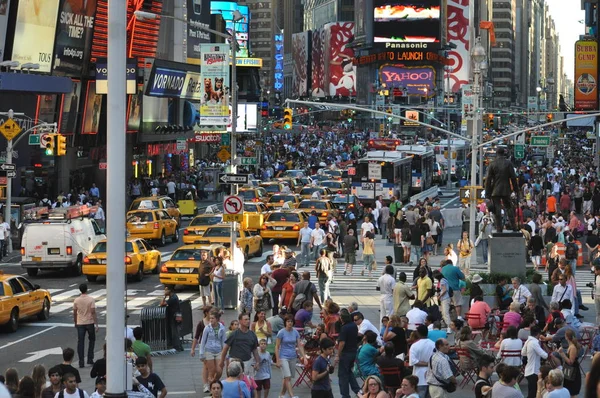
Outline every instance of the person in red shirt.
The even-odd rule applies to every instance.
[[[273,271],[271,277],[277,281],[277,283],[271,290],[273,297],[273,301],[274,305],[272,311],[273,316],[277,315],[279,311],[279,306],[280,298],[284,284],[288,281],[290,274],[290,270],[281,266],[280,264],[273,264],[272,267]]]
[[[571,204],[571,199],[567,192],[565,191],[564,190],[560,198],[560,204],[559,202],[560,209],[563,214],[568,214],[570,210]]]

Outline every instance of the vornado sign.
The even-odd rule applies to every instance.
[[[200,100],[203,89],[201,81],[200,73],[179,69],[175,67],[158,65],[155,64],[148,80],[146,87],[146,95],[157,97],[166,97],[187,99],[196,100]]]
[[[98,58],[96,62],[95,72],[96,80],[96,94],[108,94],[108,67],[106,58]],[[126,66],[126,76],[127,94],[136,94],[137,90],[136,86],[137,66],[137,59],[133,58],[128,58]]]

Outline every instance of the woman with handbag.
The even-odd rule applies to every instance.
[[[580,393],[582,381],[581,380],[581,373],[579,361],[579,354],[581,350],[581,346],[577,340],[574,330],[570,329],[565,332],[565,337],[568,343],[568,347],[566,352],[561,348],[556,348],[555,350],[563,361],[564,386],[570,393],[571,397],[575,397]]]
[[[212,271],[210,275],[213,283],[213,287],[215,307],[220,309],[221,313],[225,312],[224,311],[223,290],[223,282],[225,278],[225,268],[223,264],[223,261],[219,256],[214,259],[215,266]]]
[[[463,231],[461,239],[457,242],[457,248],[459,251],[459,255],[458,264],[465,276],[469,276],[471,263],[471,258],[474,245],[471,239],[470,239],[467,231]]]
[[[267,312],[273,308],[273,304],[271,288],[276,285],[277,282],[267,274],[263,274],[260,278],[258,283],[254,286],[253,290],[254,302],[254,310],[258,313],[261,311]]]

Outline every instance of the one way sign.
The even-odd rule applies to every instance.
[[[0,170],[5,171],[16,171],[16,165],[14,164],[9,164],[5,163],[0,165]]]
[[[219,180],[221,183],[230,184],[247,184],[249,181],[249,175],[245,174],[220,174],[219,176]]]

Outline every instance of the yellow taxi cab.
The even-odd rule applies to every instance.
[[[266,191],[263,187],[244,187],[239,189],[238,196],[242,197],[244,202],[266,202],[268,199],[268,195]]]
[[[195,242],[197,238],[202,236],[206,229],[211,226],[219,224],[223,222],[222,214],[208,213],[195,216],[189,224],[183,231],[183,235],[182,239],[184,244],[191,244]]]
[[[281,178],[278,178],[277,181],[281,181],[280,182],[285,184],[290,187],[290,191],[292,192],[299,193],[305,184],[302,183],[299,178],[293,177],[285,177]],[[284,192],[286,191],[281,191]]]
[[[236,241],[244,253],[246,258],[253,256],[262,257],[263,249],[263,240],[258,234],[252,234],[246,230],[236,230]],[[231,226],[228,224],[223,224],[210,227],[206,230],[202,237],[197,239],[195,243],[202,244],[229,244],[231,240],[230,236],[231,230]]]
[[[51,297],[49,292],[32,283],[27,279],[22,276],[4,274],[0,270],[0,326],[2,326],[11,332],[17,332],[19,321],[25,318],[35,316],[40,320],[47,320],[50,316]]]
[[[266,192],[269,197],[275,194],[282,192],[284,187],[284,184],[280,182],[276,181],[272,181],[270,182],[264,182],[260,184],[260,187],[264,188]]]
[[[156,250],[146,241],[142,239],[130,237],[126,239],[126,255],[124,261],[126,275],[131,276],[137,281],[142,281],[145,273],[149,272],[158,273],[161,262],[161,255],[160,251]],[[95,282],[99,276],[106,276],[107,272],[107,240],[105,239],[96,244],[91,253],[83,258],[82,272],[86,277],[89,282]]]
[[[341,180],[327,180],[325,181],[321,181],[319,184],[320,186],[325,187],[329,189],[335,194],[347,194],[348,192],[348,188],[347,183]]]
[[[316,186],[313,186],[309,187],[304,187],[299,193],[303,200],[304,199],[309,199],[313,198],[313,194],[316,192],[319,192],[321,196],[321,199],[326,199],[330,197],[331,197],[332,193],[330,189],[326,187],[320,187],[322,186],[314,187]]]
[[[326,169],[321,173],[323,174],[331,177],[331,179],[337,179],[337,180],[341,179],[343,175],[343,171],[341,170],[336,170]]]
[[[166,245],[166,241],[168,237],[174,242],[179,242],[179,233],[177,221],[170,216],[165,210],[155,210],[141,210],[129,211],[127,214],[127,231],[130,236],[144,239],[157,241],[162,246]]]
[[[241,225],[243,230],[247,230],[260,231],[264,223],[264,219],[265,215],[268,211],[267,207],[264,203],[260,202],[244,202],[244,208],[243,221]]]
[[[178,285],[191,286],[198,287],[198,268],[202,251],[209,251],[209,260],[216,256],[216,250],[224,246],[217,244],[210,245],[202,244],[183,245],[174,251],[170,259],[161,266],[159,277],[160,283],[171,286]]]
[[[132,202],[130,206],[129,211],[138,210],[143,210],[156,209],[165,210],[170,216],[176,220],[178,225],[180,225],[181,217],[181,212],[175,203],[170,197],[166,196],[160,197],[141,197],[136,199]]]
[[[277,209],[282,207],[284,203],[291,202],[290,208],[296,208],[301,201],[300,197],[296,194],[277,194],[272,196],[266,204],[269,209]]]
[[[324,200],[309,199],[305,200],[302,200],[298,207],[298,209],[302,210],[309,214],[314,210],[319,220],[319,223],[324,224],[327,222],[327,218],[330,214],[335,216],[336,208],[334,204],[329,200]]]
[[[298,239],[300,229],[303,228],[304,221],[308,221],[308,214],[300,210],[288,210],[283,209],[273,211],[266,216],[265,223],[260,233],[261,237],[264,239]]]

